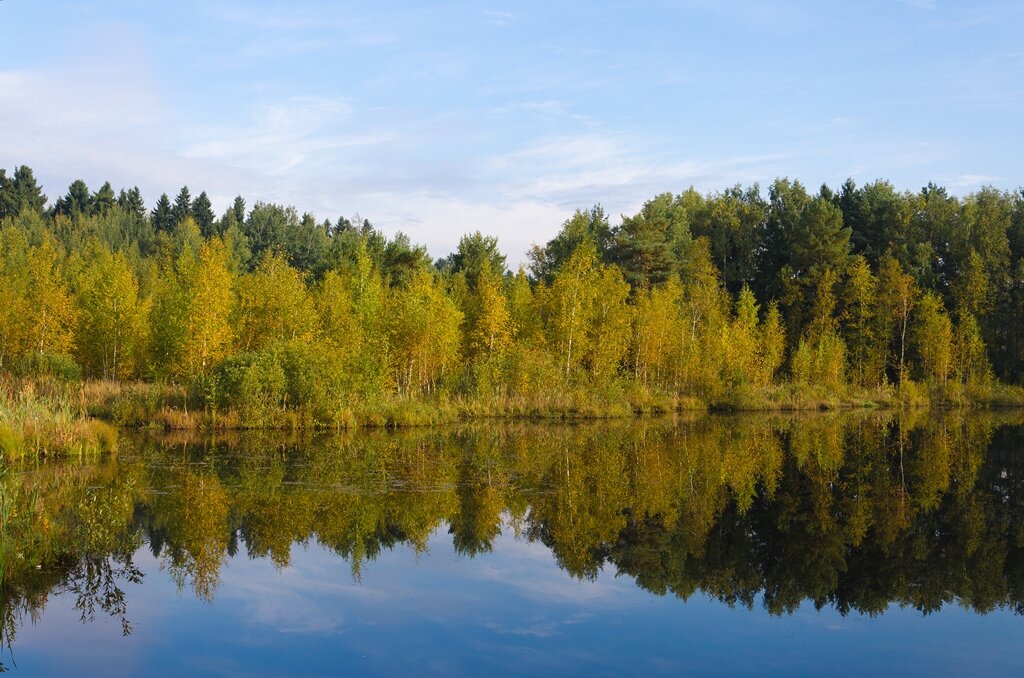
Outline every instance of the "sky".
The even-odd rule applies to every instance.
[[[788,175],[810,186],[889,179],[900,189],[916,190],[932,180],[961,195],[987,184],[1010,190],[1024,184],[1020,160],[1024,152],[1024,3],[1018,1],[870,0],[855,2],[763,0],[631,0],[627,2],[321,2],[0,0],[0,167],[32,166],[52,202],[78,177],[94,189],[108,179],[116,188],[138,185],[150,207],[162,192],[207,191],[219,214],[234,196],[289,204],[322,218],[361,216],[391,234],[401,230],[439,257],[453,250],[462,234],[478,230],[496,236],[513,264],[532,244],[549,240],[575,209],[602,203],[615,222],[657,194],[695,188],[707,192]]]

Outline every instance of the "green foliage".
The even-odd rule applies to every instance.
[[[914,338],[918,361],[918,367],[921,378],[934,385],[945,386],[953,367],[953,327],[940,298],[932,292],[925,292],[915,310]]]
[[[285,205],[257,202],[250,211],[240,196],[216,220],[208,194],[180,188],[173,202],[164,193],[148,214],[137,187],[116,192],[108,182],[93,192],[79,179],[48,210],[30,169],[20,166],[12,177],[0,172],[0,309],[0,371],[112,380],[149,379],[181,390],[181,402],[141,403],[132,421],[150,413],[169,426],[191,426],[189,408],[228,418],[232,410],[277,412],[264,421],[347,421],[369,411],[406,408],[419,420],[422,402],[448,414],[452,403],[481,411],[592,413],[710,403],[782,402],[787,359],[791,381],[830,404],[862,392],[919,403],[916,379],[949,402],[988,398],[1003,381],[1024,379],[1024,342],[1018,329],[1024,310],[1024,196],[988,189],[960,199],[931,184],[917,193],[899,192],[886,182],[809,192],[798,182],[780,178],[763,197],[758,185],[703,195],[692,189],[657,196],[613,226],[600,206],[575,212],[552,240],[529,251],[529,268],[510,275],[496,239],[478,232],[462,237],[456,251],[432,264],[425,248],[400,233],[388,237],[365,219],[322,220]]]
[[[216,371],[218,400],[207,404],[211,406],[222,404],[237,407],[241,413],[243,426],[257,426],[267,411],[277,409],[284,404],[287,382],[285,374],[277,355],[271,351],[263,353],[242,353],[226,359]]]
[[[83,373],[82,369],[72,356],[65,354],[32,352],[13,361],[10,367],[10,373],[18,377],[37,379],[43,377],[49,377],[65,383],[76,383],[82,380]]]

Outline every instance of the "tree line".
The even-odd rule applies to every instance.
[[[319,220],[292,207],[237,198],[218,218],[205,191],[194,197],[187,187],[147,208],[137,187],[116,192],[108,182],[94,192],[80,179],[50,205],[28,166],[0,176],[0,369],[20,373],[54,373],[98,379],[168,381],[184,384],[208,407],[335,409],[345,402],[443,397],[555,404],[559,398],[626,399],[653,393],[720,403],[780,386],[829,392],[910,387],[971,394],[1001,382],[1019,385],[1024,379],[1024,193],[985,188],[961,198],[932,183],[917,192],[899,191],[886,181],[809,191],[799,182],[778,178],[764,194],[757,184],[706,195],[694,190],[658,195],[614,226],[600,205],[574,213],[549,242],[530,249],[527,266],[509,272],[496,240],[479,232],[464,236],[455,252],[435,262],[403,233],[389,238],[365,219]]]

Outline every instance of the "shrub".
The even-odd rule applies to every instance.
[[[49,377],[65,383],[76,383],[82,381],[82,369],[69,355],[53,353],[38,353],[34,352],[14,361],[10,369],[14,375],[25,378],[34,378]]]

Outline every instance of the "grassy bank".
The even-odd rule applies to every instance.
[[[902,387],[867,389],[846,388],[840,393],[808,386],[778,385],[760,389],[738,389],[706,399],[662,393],[629,384],[594,390],[580,388],[530,397],[476,396],[405,398],[396,395],[330,406],[313,404],[296,407],[205,408],[181,386],[139,383],[123,384],[96,381],[81,385],[78,397],[83,409],[93,416],[127,427],[169,430],[314,429],[427,426],[481,419],[552,421],[624,418],[679,412],[734,411],[769,412],[856,409],[977,408],[1024,407],[1024,388],[999,386],[968,390],[956,385],[933,389],[910,381]]]
[[[968,390],[958,386],[934,389],[910,382],[901,388],[845,389],[841,394],[810,386],[778,385],[761,389],[737,389],[705,400],[656,392],[631,385],[595,391],[582,388],[528,398],[492,397],[377,398],[331,406],[307,404],[301,407],[228,407],[215,410],[201,406],[202,400],[179,385],[101,381],[67,383],[45,380],[0,379],[0,455],[9,459],[27,456],[92,456],[117,449],[116,427],[170,431],[213,430],[330,430],[430,426],[466,421],[491,419],[545,421],[616,419],[658,415],[675,412],[774,412],[851,409],[998,408],[1024,407],[1024,388],[999,386]]]

